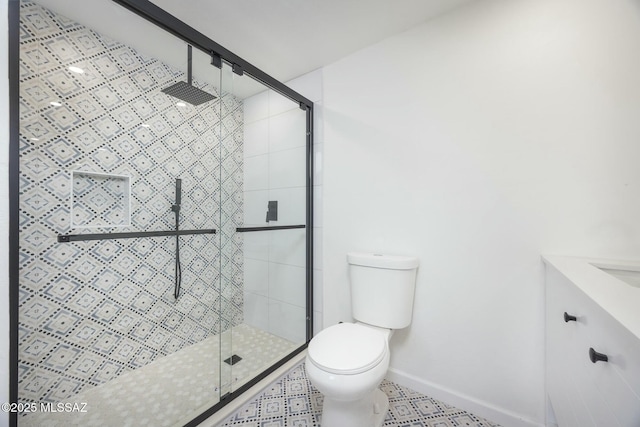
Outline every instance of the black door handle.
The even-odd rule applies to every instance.
[[[567,322],[571,321],[575,321],[577,320],[576,316],[570,315],[566,312],[564,312],[564,321]]]

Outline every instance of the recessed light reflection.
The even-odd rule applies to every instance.
[[[74,66],[70,66],[69,65],[68,70],[75,73],[82,74],[84,73],[84,70],[78,67]]]
[[[151,126],[147,124],[141,124],[141,126],[145,128],[149,128]]]
[[[179,102],[175,104],[177,105],[175,106],[182,107],[186,107],[186,104],[183,102]]]
[[[50,101],[50,105],[57,107],[62,106],[62,103],[56,101],[52,101],[51,103]]]
[[[30,138],[31,141],[38,141],[41,139],[37,138]]]

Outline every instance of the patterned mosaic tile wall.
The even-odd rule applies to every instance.
[[[35,4],[21,3],[21,168],[19,394],[22,401],[61,401],[242,322],[242,239],[234,230],[242,219],[242,104],[238,99],[211,86],[194,83],[219,98],[198,107],[177,108],[175,100],[159,90],[186,77],[184,73]],[[174,186],[177,177],[182,179],[181,229],[217,228],[218,235],[181,236],[182,294],[177,302],[173,296],[175,238],[167,237],[57,243],[56,235],[67,234],[164,230],[174,229],[174,214],[169,210],[175,199]],[[70,73],[68,66],[82,67],[84,74]]]

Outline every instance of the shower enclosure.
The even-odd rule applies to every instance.
[[[312,334],[312,127],[313,103],[146,0],[93,0],[80,3],[63,0],[10,0],[12,35],[12,68],[19,81],[12,80],[12,117],[19,116],[19,125],[12,128],[12,277],[12,401],[18,404],[11,423],[22,426],[55,425],[195,425],[305,348]]]

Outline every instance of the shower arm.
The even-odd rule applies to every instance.
[[[187,77],[187,81],[189,85],[192,85],[192,46],[188,44],[188,59],[187,68],[188,72]]]

